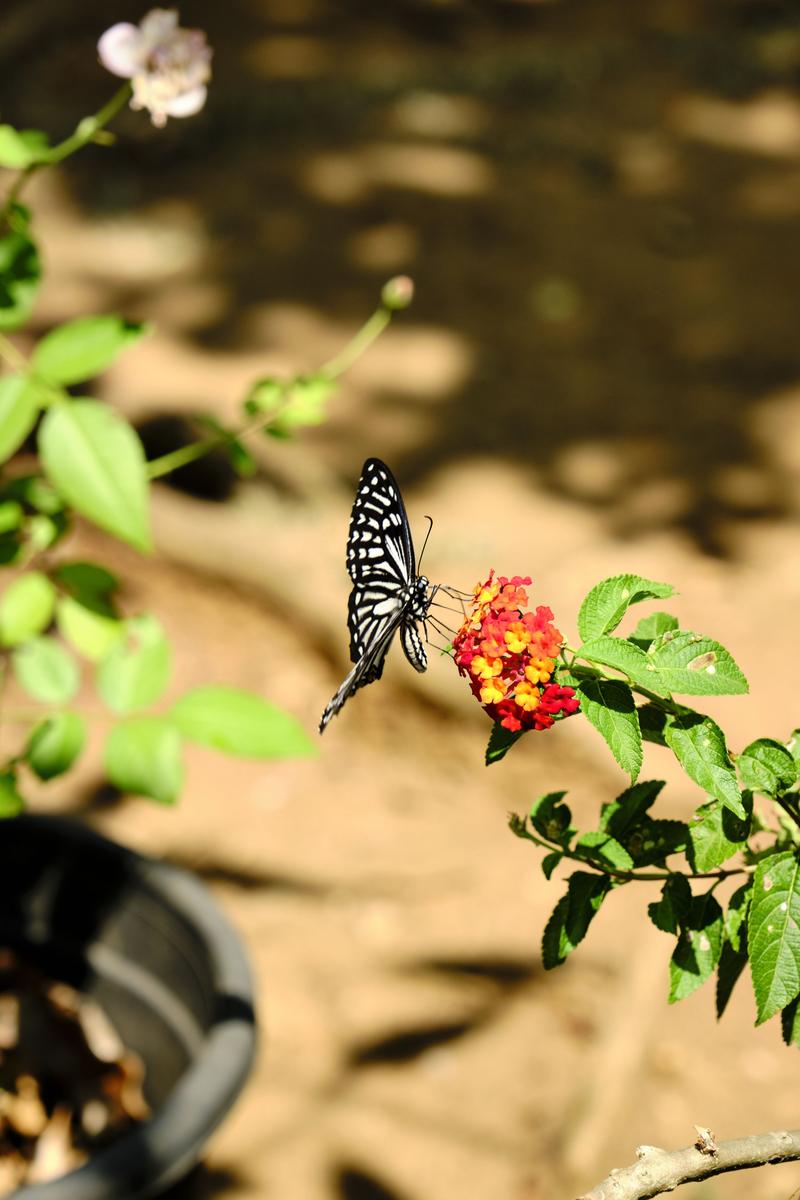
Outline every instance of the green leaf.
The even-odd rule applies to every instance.
[[[673,588],[669,585],[651,581],[634,574],[623,574],[602,581],[589,592],[582,603],[578,618],[578,630],[583,641],[593,640],[613,631],[631,605],[651,598],[665,598],[673,594]]]
[[[105,568],[90,562],[76,561],[60,564],[53,572],[53,578],[76,600],[84,607],[104,616],[115,618],[116,614],[111,597],[119,585],[118,579]]]
[[[210,436],[220,438],[219,450],[227,455],[231,464],[238,475],[244,478],[251,477],[257,472],[258,463],[244,443],[240,440],[214,416],[205,414],[195,417],[196,424],[206,430]]]
[[[748,927],[748,943],[750,951],[751,969],[757,1008],[757,1025],[762,1023],[794,1000],[800,993],[800,865],[793,850],[770,855],[759,862],[755,873]]]
[[[486,766],[499,762],[526,731],[522,730],[511,732],[504,728],[499,722],[494,722],[486,750],[485,761]]]
[[[795,729],[785,745],[796,763],[800,764],[800,729]]]
[[[735,815],[718,800],[714,800],[701,806],[689,824],[690,843],[688,857],[693,870],[700,872],[712,871],[720,866],[740,850],[750,834],[750,813],[752,809],[752,796],[747,804],[748,814],[744,820]]]
[[[665,729],[668,719],[668,714],[661,708],[652,703],[638,706],[637,713],[642,739],[650,743],[666,746]]]
[[[798,777],[798,766],[789,750],[775,739],[761,738],[750,743],[740,754],[737,761],[739,772],[744,785],[753,791],[771,797],[781,795],[794,786]]]
[[[653,804],[664,786],[664,781],[655,780],[636,784],[625,790],[614,800],[602,805],[600,823],[600,827],[621,842],[631,830],[639,826],[644,816]]]
[[[56,618],[59,631],[66,641],[82,656],[92,662],[98,662],[105,658],[124,635],[125,628],[120,620],[102,615],[78,602],[70,596],[60,596],[56,608]]]
[[[257,696],[231,687],[210,685],[193,689],[178,699],[170,711],[170,716],[185,737],[192,741],[238,756],[260,759],[274,759],[312,756],[316,754],[316,747],[300,724],[294,717]]]
[[[652,922],[659,930],[671,934],[677,934],[680,927],[687,921],[693,899],[690,885],[685,875],[674,872],[663,885],[660,901],[648,903],[648,913]]]
[[[613,637],[601,636],[582,645],[576,653],[589,661],[604,664],[624,672],[631,680],[652,691],[666,696],[668,692],[663,686],[650,656],[627,640]]]
[[[753,881],[751,877],[731,895],[725,917],[725,936],[735,951],[746,950],[747,928],[747,920],[752,899]]]
[[[570,828],[571,814],[569,807],[561,802],[566,793],[562,791],[542,795],[534,801],[529,813],[529,819],[534,829],[544,838],[567,846],[574,831]]]
[[[723,733],[711,718],[693,714],[672,717],[665,730],[666,741],[688,776],[704,790],[719,800],[737,816],[744,820],[747,815],[733,768],[730,763]]]
[[[679,628],[679,621],[673,616],[665,612],[658,611],[640,620],[633,632],[627,639],[646,651],[654,641]]]
[[[48,780],[65,772],[70,768],[83,749],[86,738],[86,727],[81,715],[71,711],[65,711],[47,718],[34,729],[29,738],[25,750],[25,757],[36,775],[43,780]]]
[[[689,695],[729,695],[747,693],[748,687],[746,679],[728,651],[713,639],[686,631],[669,633],[651,647],[649,656],[658,673],[661,691]]]
[[[641,768],[642,760],[641,736],[635,705],[630,688],[619,680],[584,680],[577,689],[581,700],[581,710],[605,740],[618,764],[635,781]]]
[[[541,865],[543,874],[548,881],[551,878],[553,873],[564,857],[560,852],[555,851],[546,855],[543,859]]]
[[[319,373],[305,377],[299,377],[285,385],[273,379],[261,380],[252,390],[246,402],[246,410],[250,413],[276,413],[274,419],[264,429],[264,433],[271,437],[285,438],[290,437],[298,427],[322,424],[327,418],[327,403],[339,391],[339,385],[323,373]]]
[[[667,857],[685,850],[688,840],[688,830],[685,823],[677,820],[652,819],[645,815],[639,827],[632,831],[625,840],[626,847],[631,855],[637,868],[645,866],[656,865],[665,866]]]
[[[0,818],[12,817],[18,815],[25,807],[24,799],[17,790],[15,773],[10,771],[0,773]]]
[[[147,796],[165,804],[173,804],[177,799],[183,786],[184,774],[180,733],[168,719],[147,716],[124,720],[112,730],[107,740],[105,750],[105,767],[109,780],[123,792]]]
[[[679,939],[670,961],[670,980],[669,1003],[674,1003],[689,996],[710,977],[719,962],[723,941],[723,915],[719,904],[711,892],[702,896],[692,897],[689,912],[682,923]]]
[[[0,129],[0,166],[15,170],[23,169],[35,163],[47,162],[50,151],[47,135],[41,130],[18,130],[7,124],[1,124]]]
[[[40,378],[57,385],[70,385],[88,380],[102,373],[114,360],[122,349],[142,337],[149,327],[139,322],[129,322],[116,315],[105,314],[98,316],[82,317],[64,324],[48,333],[38,342],[31,359],[32,367]]]
[[[12,662],[14,673],[20,686],[35,699],[43,703],[58,704],[68,703],[77,692],[80,679],[77,665],[64,646],[49,637],[37,637],[27,641],[12,652]]]
[[[717,973],[716,1002],[716,1011],[718,1019],[723,1015],[735,985],[747,964],[748,956],[746,949],[737,951],[730,943],[725,942],[721,952]]]
[[[24,518],[24,511],[19,503],[15,500],[5,500],[0,502],[0,534],[4,534],[18,529],[22,523]]]
[[[567,894],[558,902],[545,928],[542,941],[542,954],[544,969],[549,970],[563,963],[585,936],[589,926],[611,887],[611,881],[605,876],[594,873],[576,872],[569,878]]]
[[[14,231],[0,238],[0,331],[8,332],[24,324],[32,311],[41,278],[41,266],[36,246],[26,232]]]
[[[791,1045],[800,1046],[800,1004],[797,998],[781,1011],[782,1034],[785,1045]]]
[[[107,705],[115,712],[125,714],[150,705],[162,694],[169,681],[171,670],[171,649],[160,624],[153,616],[142,615],[123,622],[122,637],[111,648],[98,667],[96,680],[98,691]]]
[[[0,462],[5,462],[18,450],[35,425],[40,405],[38,389],[23,375],[15,374],[7,376],[0,380]]]
[[[591,831],[581,836],[575,844],[574,850],[584,852],[583,856],[605,867],[620,870],[629,870],[633,868],[633,859],[625,848],[607,833],[602,831]]]
[[[0,596],[0,642],[6,646],[18,645],[46,629],[52,619],[56,596],[55,589],[49,579],[40,571],[29,571],[13,580]]]
[[[132,427],[109,407],[98,401],[82,399],[59,404],[50,408],[43,419],[39,433],[39,447],[45,472],[60,493],[79,513],[138,549],[148,551],[151,547],[148,506],[149,496],[145,459],[141,442]]]

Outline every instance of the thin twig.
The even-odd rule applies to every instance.
[[[578,1200],[647,1200],[687,1183],[698,1182],[723,1173],[800,1159],[800,1130],[770,1132],[722,1142],[702,1143],[703,1149],[695,1145],[672,1151],[650,1146],[637,1147],[637,1162],[630,1166],[615,1170],[603,1181],[581,1196]]]

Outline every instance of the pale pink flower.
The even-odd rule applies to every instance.
[[[198,112],[204,105],[207,92],[206,86],[211,76],[210,62],[212,53],[203,30],[180,29],[178,10],[152,9],[137,26],[127,22],[116,24],[104,33],[98,43],[98,54],[103,65],[114,74],[132,81],[131,107],[137,109],[146,108],[150,113],[153,124],[160,127],[165,125],[168,117],[188,117]]]

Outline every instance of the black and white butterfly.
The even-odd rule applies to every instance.
[[[353,584],[348,604],[348,626],[350,633],[350,656],[355,665],[324,710],[319,728],[322,733],[330,720],[357,690],[381,677],[387,652],[398,629],[406,657],[417,671],[424,672],[427,667],[427,655],[417,627],[418,622],[425,623],[438,586],[431,586],[426,576],[416,575],[416,560],[405,506],[397,483],[390,469],[378,458],[370,458],[364,463],[351,516],[347,547],[347,568]]]

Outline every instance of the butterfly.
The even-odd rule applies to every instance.
[[[347,546],[347,569],[353,584],[348,603],[348,626],[350,634],[350,658],[355,665],[325,708],[318,728],[321,734],[331,719],[357,690],[381,677],[387,652],[398,630],[406,657],[417,671],[424,672],[427,667],[427,655],[417,627],[417,622],[425,623],[438,586],[431,586],[427,577],[416,574],[416,561],[406,509],[397,483],[390,469],[378,458],[368,458],[363,466],[351,515]]]

